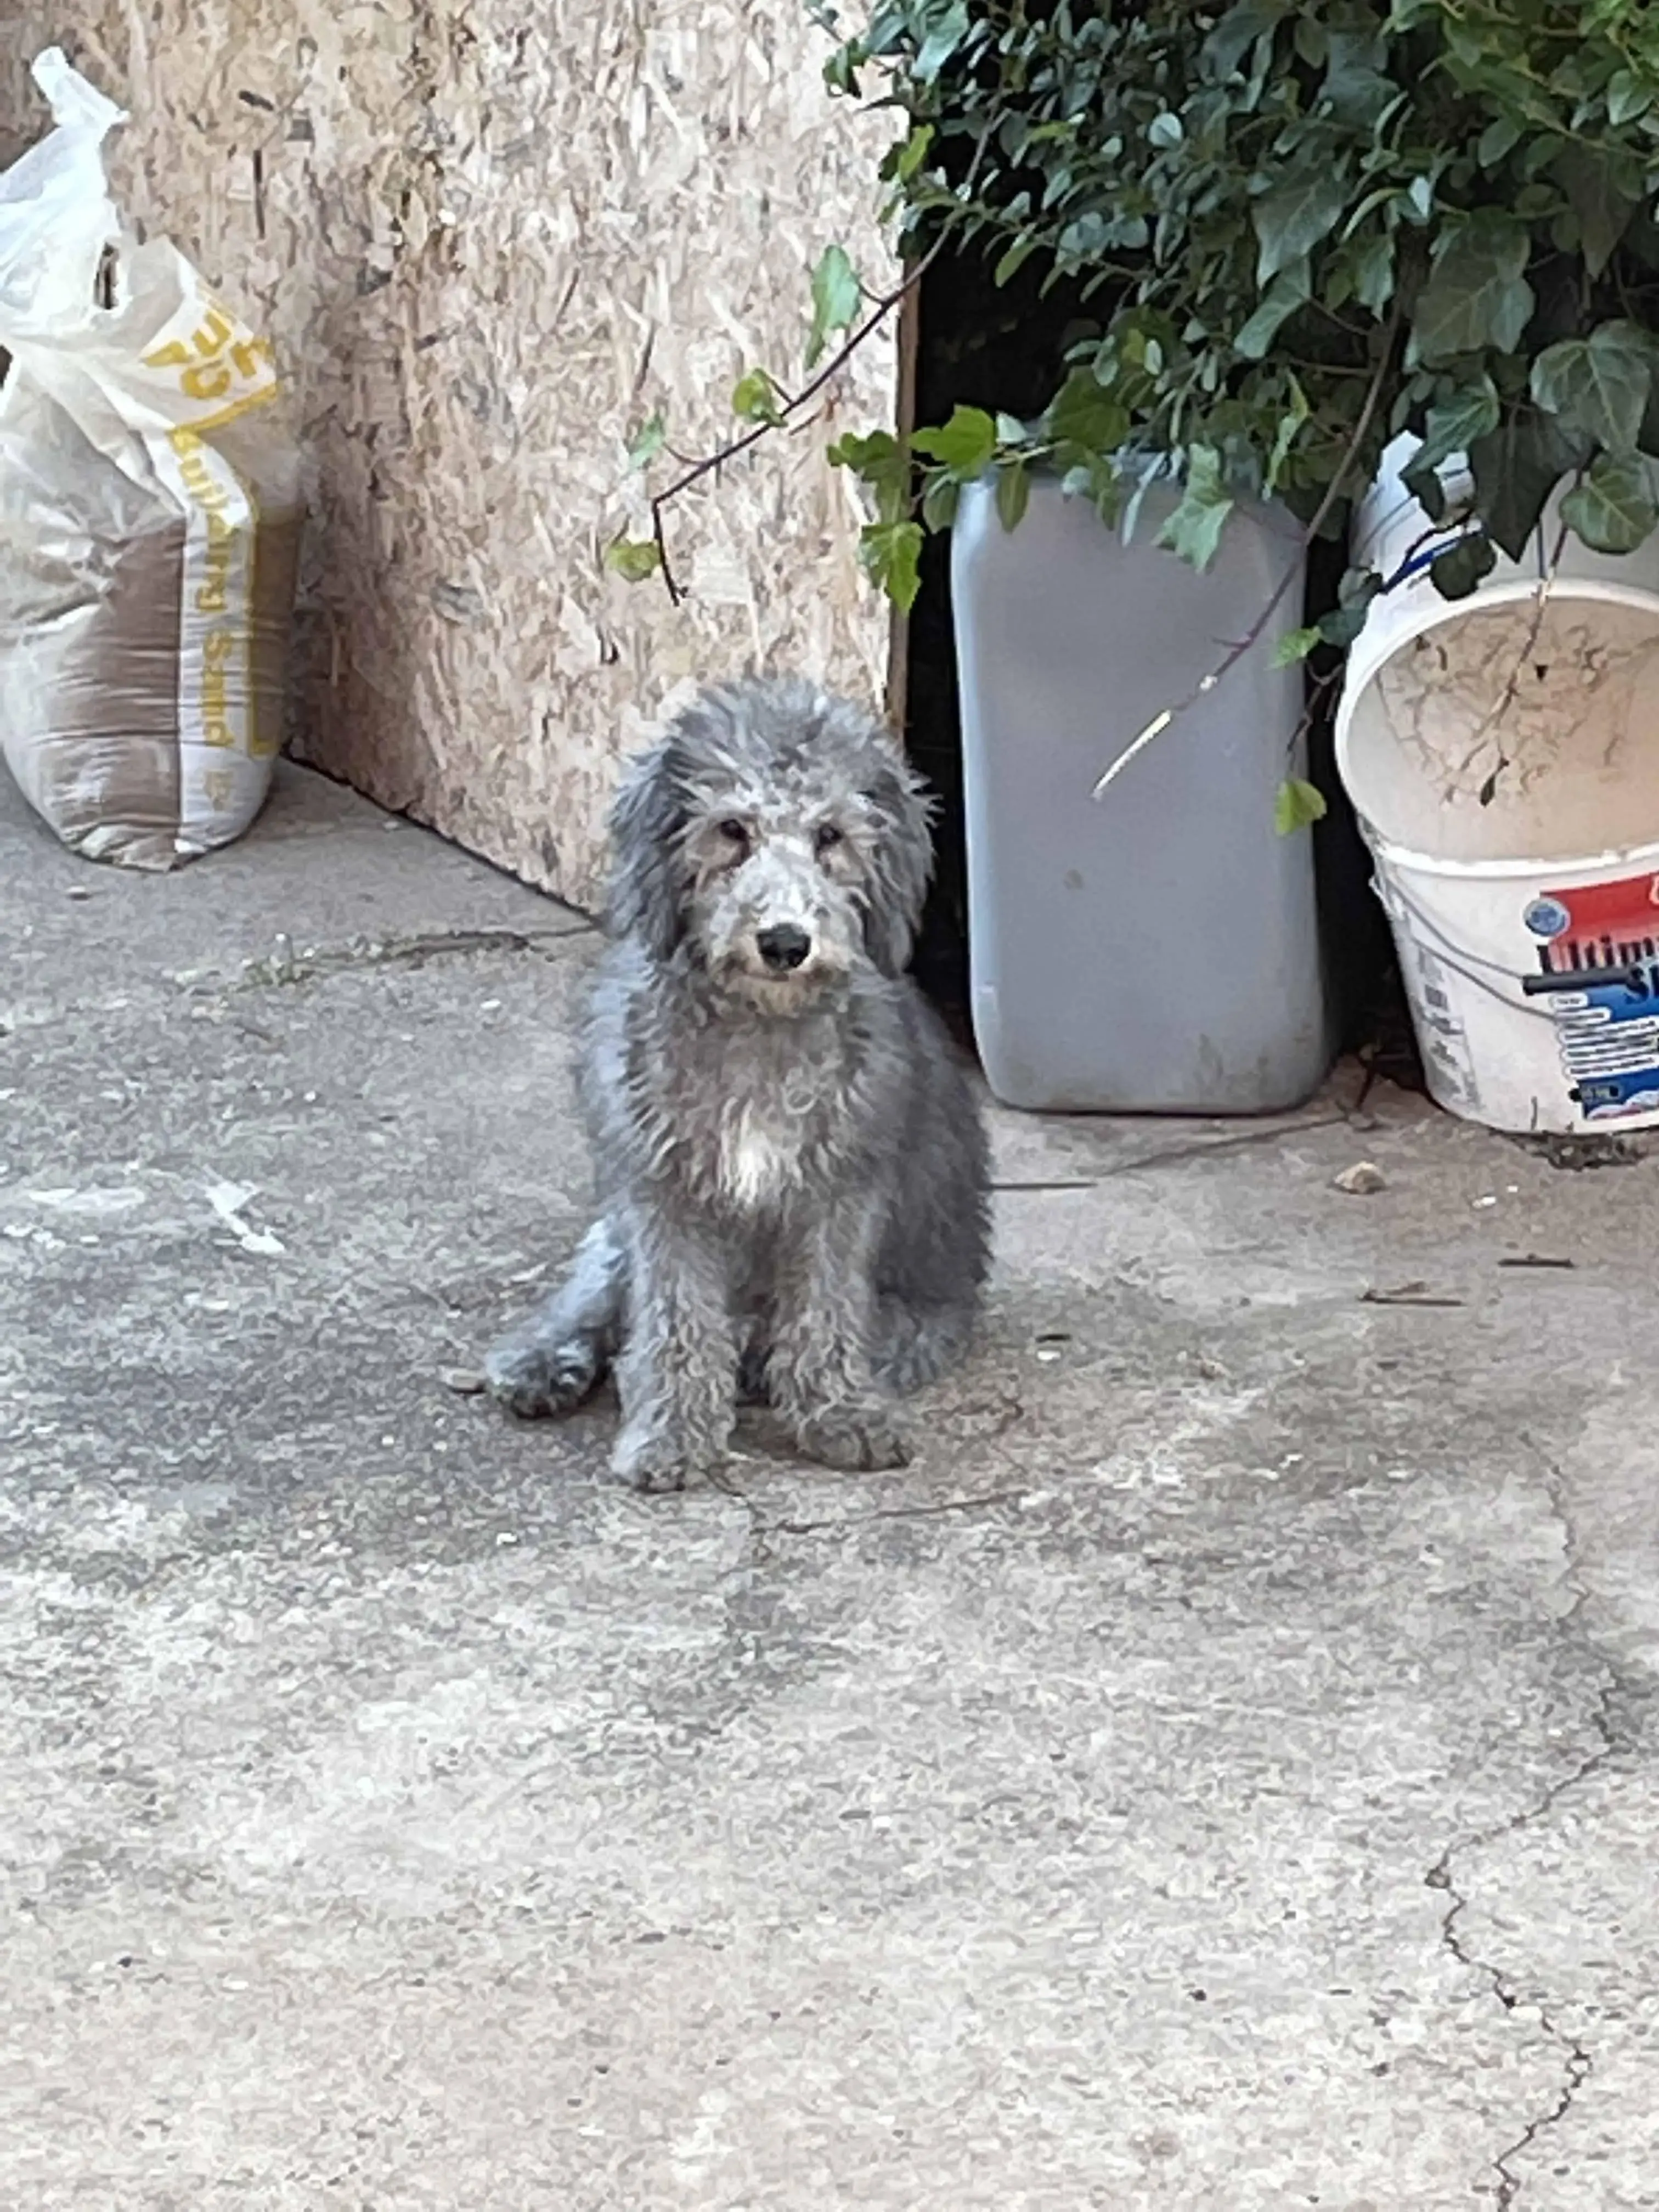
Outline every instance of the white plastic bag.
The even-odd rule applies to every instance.
[[[270,347],[209,292],[191,264],[166,240],[135,246],[125,234],[105,177],[102,142],[124,113],[76,73],[55,47],[37,57],[33,76],[51,106],[56,128],[0,177],[0,343],[12,360],[0,397],[0,750],[29,801],[66,842],[88,856],[159,869],[226,843],[246,830],[263,804],[283,734],[283,690],[301,516],[298,459]]]

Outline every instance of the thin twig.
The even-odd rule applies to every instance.
[[[678,605],[685,597],[670,563],[663,523],[663,510],[702,479],[743,454],[770,433],[778,429],[832,382],[850,359],[922,280],[952,236],[953,222],[947,217],[933,243],[891,290],[873,296],[874,304],[869,315],[850,333],[822,368],[793,395],[778,392],[776,413],[690,466],[651,501],[652,532],[663,580],[672,604]],[[969,191],[1000,116],[994,115],[978,139],[961,188],[963,196]]]
[[[1361,410],[1340,461],[1312,517],[1299,536],[1296,558],[1286,568],[1265,605],[1243,637],[1230,647],[1220,660],[1179,702],[1161,710],[1097,781],[1091,795],[1098,801],[1133,761],[1174,722],[1205,698],[1257,644],[1285,596],[1304,573],[1305,554],[1334,507],[1348,472],[1363,446],[1378,405],[1393,356],[1398,317],[1391,323]]]
[[[1340,665],[1311,678],[1307,688],[1307,696],[1301,718],[1291,734],[1286,745],[1286,758],[1293,764],[1299,755],[1302,745],[1310,736],[1327,696],[1340,682],[1344,671]]]
[[[1458,772],[1460,781],[1470,773],[1486,742],[1516,698],[1524,672],[1533,660],[1565,549],[1569,526],[1561,523],[1546,570],[1537,586],[1532,617],[1503,691],[1495,705],[1484,716]],[[1479,789],[1479,802],[1484,808],[1494,799],[1498,778],[1511,763],[1500,734],[1496,738],[1497,761]],[[1455,786],[1447,798],[1456,796]]]

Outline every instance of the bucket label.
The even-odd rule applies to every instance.
[[[1417,1030],[1419,1044],[1435,1096],[1471,1115],[1479,1114],[1480,1091],[1464,1024],[1457,1014],[1454,991],[1448,984],[1445,968],[1434,950],[1412,933],[1415,967],[1407,967],[1405,978]]]
[[[1552,1018],[1571,1099],[1587,1120],[1602,1121],[1659,1111],[1659,873],[1540,894],[1523,909],[1522,923],[1539,943],[1539,971],[1522,979],[1524,995],[1544,1003]]]
[[[1457,1012],[1455,992],[1437,949],[1416,927],[1413,908],[1383,872],[1373,877],[1373,887],[1389,917],[1401,954],[1401,972],[1425,1069],[1434,1097],[1455,1109],[1478,1117],[1480,1104],[1480,1088],[1465,1025]]]

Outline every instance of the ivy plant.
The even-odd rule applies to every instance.
[[[1631,553],[1659,529],[1659,7],[1646,0],[878,0],[859,29],[839,25],[830,0],[806,0],[838,41],[826,72],[833,91],[892,111],[901,125],[881,170],[906,276],[884,293],[869,292],[842,245],[826,245],[810,276],[810,326],[793,384],[756,364],[733,386],[734,434],[701,460],[675,455],[657,415],[633,439],[629,467],[649,472],[666,451],[679,471],[650,495],[651,537],[616,540],[606,563],[631,581],[658,574],[678,599],[663,520],[674,500],[805,411],[945,248],[990,254],[999,285],[1026,268],[1079,310],[1060,386],[1030,421],[957,405],[945,422],[843,435],[830,454],[866,487],[865,568],[902,610],[916,598],[925,532],[949,526],[963,485],[991,477],[1004,526],[1017,527],[1039,471],[1127,527],[1153,474],[1179,487],[1158,542],[1201,568],[1240,502],[1274,498],[1301,519],[1306,538],[1341,537],[1389,441],[1404,431],[1421,441],[1406,481],[1431,518],[1431,580],[1449,599],[1472,592],[1503,554],[1522,558],[1557,487],[1563,488],[1554,560],[1570,532],[1598,553]],[[1280,665],[1353,641],[1385,577],[1351,567],[1332,610],[1277,641]],[[1299,562],[1192,698],[1208,690],[1266,630],[1300,573]],[[1313,787],[1291,781],[1279,793],[1279,827],[1297,829],[1324,809]],[[1097,794],[1192,700],[1168,707],[1106,772]]]
[[[1151,456],[1182,488],[1163,542],[1202,567],[1239,501],[1275,496],[1316,532],[1337,534],[1391,438],[1407,430],[1424,440],[1408,482],[1436,521],[1461,525],[1433,563],[1434,581],[1449,598],[1471,592],[1503,552],[1519,558],[1563,478],[1562,524],[1600,552],[1632,551],[1659,526],[1653,467],[1659,438],[1659,10],[1643,0],[883,0],[830,64],[833,88],[896,110],[904,125],[884,167],[901,245],[915,257],[945,236],[993,253],[999,283],[1028,264],[1076,295],[1083,315],[1060,386],[1039,418],[1024,422],[964,407],[901,442],[885,431],[842,439],[835,455],[867,485],[877,511],[864,543],[867,566],[902,604],[913,594],[921,532],[948,523],[960,485],[993,473],[1004,522],[1017,524],[1037,468],[1116,520]],[[1318,629],[1289,632],[1282,653],[1351,641],[1379,578],[1354,574]]]

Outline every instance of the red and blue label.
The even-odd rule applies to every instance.
[[[1543,1001],[1553,1022],[1571,1098],[1587,1120],[1609,1121],[1659,1111],[1659,874],[1650,873],[1615,882],[1541,894],[1528,903],[1522,920],[1539,945],[1539,972],[1524,976],[1522,988],[1528,999]]]

